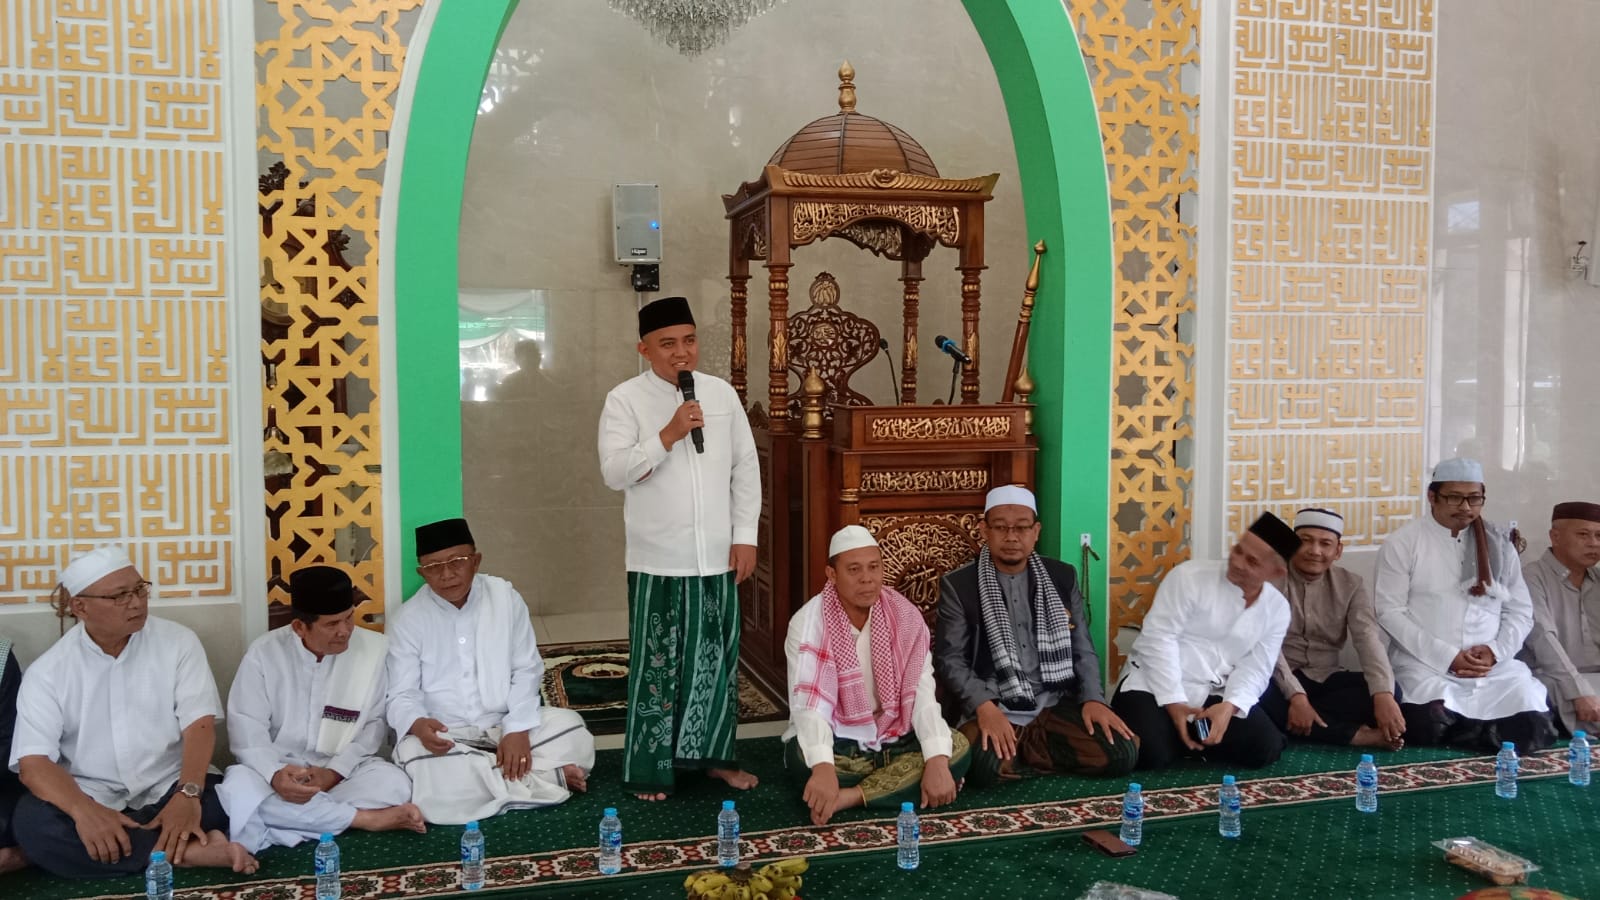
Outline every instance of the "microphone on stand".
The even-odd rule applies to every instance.
[[[894,366],[894,362],[892,356],[889,352],[889,342],[885,339],[880,338],[879,345],[880,353],[884,356],[891,370],[891,381],[892,395],[897,406],[900,402],[899,383],[899,376]]]
[[[957,344],[944,335],[937,335],[934,342],[937,349],[945,353],[964,365],[969,365],[973,362],[970,357],[960,350]]]
[[[693,374],[687,370],[679,370],[678,375],[678,385],[683,396],[684,402],[696,401]],[[690,434],[696,453],[704,453],[704,441],[703,430],[699,425],[691,430]]]

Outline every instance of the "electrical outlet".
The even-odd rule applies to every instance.
[[[1081,533],[1080,538],[1080,547],[1089,547],[1092,543],[1092,535],[1089,533]]]

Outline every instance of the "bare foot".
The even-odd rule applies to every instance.
[[[730,786],[739,790],[749,790],[759,784],[759,779],[753,774],[737,769],[726,769],[715,768],[707,770],[707,775],[722,780]]]
[[[418,807],[409,802],[391,807],[367,810],[358,810],[352,822],[352,827],[360,830],[371,831],[410,830],[419,833],[426,833],[426,823]]]
[[[1403,738],[1392,741],[1386,740],[1381,731],[1371,726],[1362,725],[1350,741],[1352,746],[1370,747],[1392,751],[1396,751],[1405,747]]]
[[[20,847],[0,848],[0,874],[3,874],[20,870],[28,866],[29,862]]]
[[[570,791],[579,792],[586,792],[587,787],[586,774],[582,768],[574,764],[568,764],[561,769],[566,786]]]
[[[650,802],[657,802],[666,800],[669,796],[665,793],[656,793],[652,794],[646,793],[638,793],[633,796],[640,800]]]
[[[227,835],[218,829],[207,833],[208,840],[204,845],[191,841],[184,852],[183,867],[231,868],[235,873],[252,874],[258,869],[259,863],[242,845],[229,841]]]

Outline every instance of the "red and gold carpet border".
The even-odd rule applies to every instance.
[[[607,877],[612,879],[713,865],[717,855],[713,836],[635,843],[624,848],[624,870],[617,876],[600,876],[592,846],[493,858],[486,868],[486,891]],[[923,844],[931,845],[1012,835],[1029,835],[1109,826],[1120,822],[1120,793],[1007,807],[924,814],[921,818]],[[745,833],[742,858],[754,862],[785,857],[848,854],[894,847],[894,819],[873,820]],[[459,895],[459,864],[445,862],[344,873],[343,900],[382,900]],[[1380,795],[1493,782],[1493,756],[1416,763],[1380,768]],[[1352,798],[1353,774],[1333,772],[1240,781],[1245,807],[1277,806]],[[314,878],[184,889],[179,900],[315,900]],[[1168,819],[1209,813],[1215,810],[1215,784],[1145,791],[1146,819]],[[1554,749],[1523,757],[1520,776],[1526,780],[1566,774],[1566,749]]]

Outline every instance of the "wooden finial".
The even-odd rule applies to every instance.
[[[838,71],[840,80],[839,91],[839,106],[841,112],[854,112],[856,105],[856,94],[853,82],[855,71],[849,62],[845,60]]]
[[[823,438],[824,416],[823,402],[826,387],[816,368],[812,366],[807,372],[802,382],[802,438],[814,440]]]
[[[1013,386],[1019,403],[1027,404],[1030,396],[1034,391],[1036,386],[1028,371],[1024,368],[1015,381]],[[1034,413],[1033,408],[1029,407],[1024,413],[1025,435],[1033,435]]]

